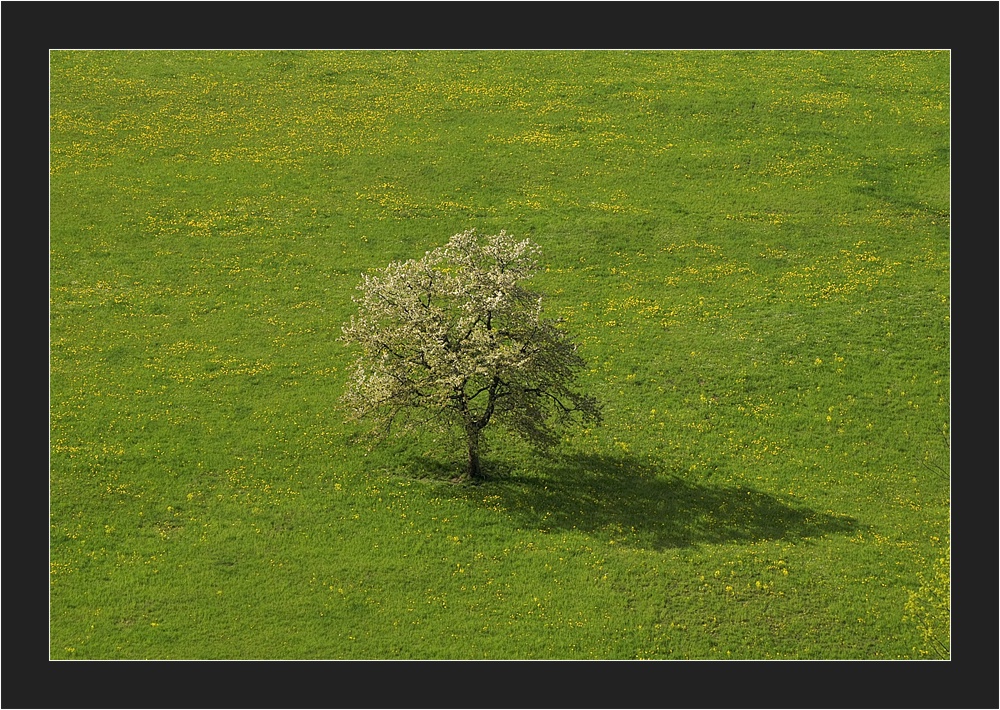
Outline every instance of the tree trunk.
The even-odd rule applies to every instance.
[[[479,453],[479,440],[480,430],[474,427],[468,427],[467,431],[468,455],[468,466],[466,474],[469,479],[475,480],[481,478],[481,471]]]

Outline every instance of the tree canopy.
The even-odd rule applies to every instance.
[[[492,422],[538,447],[547,448],[557,442],[559,428],[575,416],[585,421],[600,422],[598,400],[573,388],[575,380],[585,364],[559,322],[542,316],[542,296],[525,288],[522,283],[537,272],[540,248],[528,239],[517,240],[503,230],[498,235],[480,235],[473,229],[453,236],[448,243],[415,260],[396,262],[373,274],[364,275],[359,286],[358,311],[343,328],[343,340],[361,346],[343,402],[355,419],[372,421],[374,432],[386,434],[396,425],[403,431],[419,425],[459,429],[464,435],[468,450],[467,478],[479,478],[481,433]]]

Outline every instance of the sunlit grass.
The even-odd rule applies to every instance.
[[[948,654],[950,369],[949,56],[935,52],[54,52],[51,56],[51,655],[58,658],[920,658]],[[337,340],[362,271],[421,254],[469,227],[530,237],[543,247],[544,266],[534,281],[550,314],[564,318],[588,363],[585,386],[606,403],[604,427],[569,431],[557,457],[545,460],[503,437],[491,440],[483,486],[448,485],[462,450],[430,436],[364,449],[336,409],[350,355]]]

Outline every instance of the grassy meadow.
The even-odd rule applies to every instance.
[[[413,52],[57,51],[50,54],[50,655],[58,659],[889,659],[949,657],[950,343],[949,53],[945,52]],[[427,434],[367,448],[337,408],[353,354],[338,339],[362,273],[435,247],[469,228],[529,237],[542,247],[544,266],[529,286],[546,294],[546,314],[564,318],[590,368],[581,385],[605,404],[602,427],[569,429],[555,454],[545,458],[495,430],[484,459],[489,480],[477,486],[449,482],[464,463],[462,443]]]

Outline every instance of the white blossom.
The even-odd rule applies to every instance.
[[[468,445],[470,477],[480,476],[479,451],[481,431],[492,422],[542,448],[557,442],[556,429],[574,414],[595,422],[601,419],[596,399],[570,388],[584,362],[557,323],[542,317],[542,297],[521,285],[536,272],[540,248],[528,239],[518,241],[505,232],[481,236],[473,229],[453,236],[448,243],[416,260],[394,263],[372,275],[364,275],[358,287],[358,313],[343,327],[343,340],[361,346],[343,402],[355,419],[372,421],[376,433],[388,433],[395,424],[403,431],[418,425],[460,429]]]

